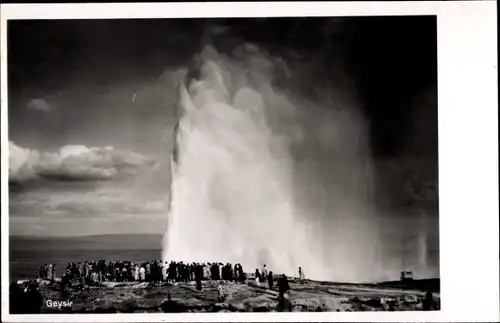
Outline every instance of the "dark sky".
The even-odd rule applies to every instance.
[[[436,17],[415,17],[217,19],[54,20],[50,21],[8,21],[8,50],[9,138],[20,150],[20,165],[44,152],[55,153],[47,157],[51,164],[74,151],[87,152],[85,163],[95,162],[97,155],[106,157],[100,168],[94,168],[84,176],[104,178],[126,169],[137,176],[132,180],[124,175],[121,184],[106,182],[96,188],[101,202],[82,201],[81,192],[97,191],[93,183],[78,183],[79,188],[61,189],[62,183],[31,192],[42,203],[35,208],[26,196],[16,194],[12,203],[17,219],[12,228],[18,233],[45,234],[44,220],[52,224],[53,233],[87,225],[87,232],[98,233],[99,228],[115,227],[117,231],[132,230],[137,233],[136,222],[137,208],[147,196],[148,205],[140,211],[146,215],[142,230],[149,232],[163,232],[163,228],[158,228],[159,219],[164,219],[168,178],[161,178],[141,161],[160,169],[167,164],[172,145],[167,134],[171,132],[175,122],[173,115],[175,88],[166,72],[188,63],[200,49],[207,35],[207,25],[221,32],[210,40],[224,48],[241,39],[253,42],[278,55],[288,50],[312,55],[332,64],[322,69],[323,81],[336,78],[334,66],[341,66],[354,86],[359,107],[369,122],[372,153],[376,158],[384,159],[414,154],[437,156],[437,60]],[[109,158],[107,150],[97,152],[90,147],[107,147],[121,151]],[[75,218],[53,221],[65,211],[74,214]],[[99,215],[106,212],[117,217],[108,216],[109,226],[104,225]],[[46,217],[33,217],[44,206],[48,211]],[[72,169],[71,176],[82,177],[81,169]],[[127,210],[123,210],[124,201],[131,202]],[[82,216],[92,216],[92,220],[81,221]],[[53,191],[64,192],[56,198]]]
[[[297,49],[328,51],[333,45],[342,50],[333,52],[342,58],[356,85],[362,109],[371,122],[373,149],[376,154],[392,154],[407,147],[407,137],[412,135],[411,120],[418,105],[409,104],[426,89],[435,88],[437,83],[437,45],[435,16],[423,17],[398,17],[320,18],[297,19],[277,18],[266,21],[233,19],[230,23],[233,34],[274,47],[288,46]],[[8,38],[9,44],[9,76],[10,112],[15,119],[24,99],[72,88],[105,87],[121,82],[139,83],[147,79],[156,78],[168,67],[184,63],[197,51],[207,21],[201,20],[135,19],[137,20],[25,21],[9,22]],[[220,20],[212,24],[228,22]]]

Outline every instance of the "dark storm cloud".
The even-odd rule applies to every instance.
[[[301,95],[314,96],[321,87],[333,87],[339,90],[335,94],[337,100],[347,104],[356,104],[370,123],[370,140],[372,151],[376,156],[385,157],[413,153],[416,142],[420,140],[427,141],[423,123],[413,123],[415,115],[421,115],[422,107],[414,103],[417,96],[429,96],[425,93],[435,91],[437,84],[437,33],[436,16],[407,16],[399,17],[288,18],[249,19],[246,23],[239,19],[220,20],[219,25],[227,26],[223,37],[212,37],[218,49],[233,48],[240,41],[253,42],[268,50],[271,54],[283,57],[287,61],[306,61],[311,68],[305,72],[314,76],[301,84]],[[431,97],[426,101],[429,120],[437,120],[437,96]],[[437,149],[437,140],[434,146],[427,146],[425,153],[433,154]],[[437,138],[437,131],[426,128],[431,135]]]
[[[228,53],[239,43],[251,41],[269,50],[271,54],[283,58],[292,70],[283,88],[293,94],[321,103],[316,109],[308,112],[303,122],[307,123],[307,115],[322,114],[329,109],[357,106],[361,113],[360,118],[368,124],[368,138],[374,160],[374,174],[377,185],[375,203],[380,206],[390,206],[421,207],[435,209],[438,200],[437,165],[438,134],[437,129],[437,46],[436,17],[370,17],[344,18],[262,19],[243,24],[238,20],[226,20],[224,25],[234,27],[225,29],[226,37],[221,39],[214,38],[214,43]],[[311,140],[305,150],[295,152],[297,160],[311,159],[319,168],[317,178],[308,178],[310,182],[343,187],[329,171],[342,149],[331,145],[335,140],[333,133],[320,140]],[[311,124],[308,131],[312,134],[319,125]],[[339,114],[333,120],[342,120],[346,115]],[[348,181],[356,174],[343,174]],[[351,138],[350,145],[355,146],[357,138]],[[342,128],[342,121],[336,128]]]

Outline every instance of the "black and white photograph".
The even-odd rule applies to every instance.
[[[8,310],[10,314],[228,313],[277,312],[376,312],[441,311],[441,265],[440,158],[438,116],[438,15],[338,16],[73,19],[14,19],[6,21],[6,73],[8,102],[6,109],[7,140],[2,139],[2,154],[8,154],[8,216],[8,249],[1,250],[8,253],[8,281]]]

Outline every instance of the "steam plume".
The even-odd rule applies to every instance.
[[[254,45],[246,45],[238,48],[230,55],[225,55],[208,46],[201,52],[195,67],[179,85],[179,118],[176,130],[176,145],[172,160],[173,175],[168,229],[165,235],[163,258],[167,260],[239,262],[249,271],[266,263],[274,272],[295,275],[300,265],[308,277],[341,281],[365,281],[381,279],[383,274],[377,266],[380,255],[377,223],[371,211],[372,182],[371,167],[363,119],[354,106],[340,104],[331,88],[319,89],[315,99],[300,92],[297,84],[303,85],[300,66],[286,64],[284,60],[269,56]]]

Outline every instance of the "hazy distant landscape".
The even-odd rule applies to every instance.
[[[57,275],[61,276],[67,263],[71,261],[83,262],[93,260],[120,260],[143,261],[161,258],[161,235],[145,234],[118,234],[114,235],[100,235],[76,237],[52,237],[46,238],[40,237],[10,236],[10,278],[17,279],[36,278],[40,266],[49,263],[57,263]]]
[[[69,250],[81,249],[92,250],[98,249],[107,250],[124,249],[131,250],[148,250],[161,248],[162,235],[148,234],[110,234],[106,235],[97,235],[66,237],[46,237],[10,236],[10,244],[11,250]]]

